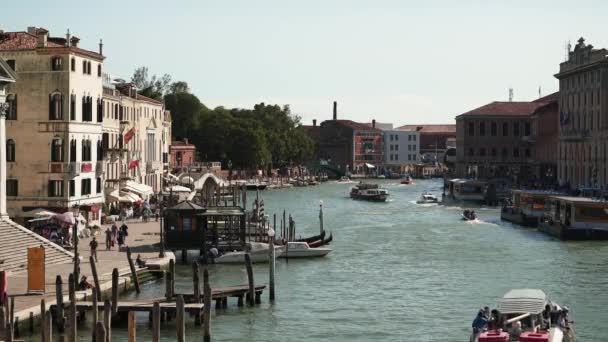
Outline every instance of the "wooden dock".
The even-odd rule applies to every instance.
[[[244,299],[249,299],[249,292],[250,290],[248,285],[243,285],[239,286],[234,286],[218,288],[212,288],[211,293],[212,300],[216,300],[216,309],[227,308],[227,302],[229,297],[237,298],[237,306],[242,307],[244,304]],[[260,304],[263,291],[266,287],[266,285],[258,285],[254,287],[255,297],[255,303]],[[195,295],[192,293],[180,293],[175,295],[181,295],[186,303],[195,303]]]

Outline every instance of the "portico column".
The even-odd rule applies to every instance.
[[[8,109],[8,104],[3,101],[0,104],[0,219],[8,219],[7,207],[6,192],[6,170],[7,166],[6,157],[6,113]]]

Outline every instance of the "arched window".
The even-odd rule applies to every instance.
[[[12,139],[8,139],[6,143],[6,161],[9,162],[14,162],[15,160],[15,141]]]
[[[59,56],[55,56],[51,58],[51,70],[54,71],[58,71],[62,70],[62,58]]]
[[[60,93],[54,93],[50,95],[49,96],[49,119],[52,120],[63,120],[63,95]]]
[[[70,142],[70,162],[76,162],[77,160],[77,141],[74,139],[73,138]]]
[[[86,60],[83,60],[82,65],[83,74],[87,74],[87,64]]]
[[[54,162],[63,162],[63,144],[62,139],[58,138],[54,138],[52,141],[51,148],[51,161]]]
[[[82,143],[82,161],[85,162],[90,162],[91,160],[91,144],[90,140],[83,140]]]
[[[103,159],[103,151],[102,142],[100,139],[97,143],[97,158],[96,156],[97,161],[102,161]]]
[[[89,62],[91,61],[87,62],[87,74],[90,75],[91,75],[91,62]]]
[[[71,71],[74,72],[76,71],[76,61],[74,57],[72,57],[71,60]]]
[[[70,120],[76,120],[76,96],[75,94],[71,94],[70,97]]]
[[[101,77],[102,75],[102,66],[103,65],[99,64],[98,63],[97,70],[98,77]]]
[[[89,122],[93,121],[92,118],[92,97],[88,96],[83,96],[82,101],[82,121]]]
[[[119,108],[118,104],[115,104],[114,107],[114,119],[118,119],[118,116]]]
[[[17,95],[15,94],[9,94],[6,98],[6,103],[8,103],[9,107],[6,119],[9,120],[17,120]]]

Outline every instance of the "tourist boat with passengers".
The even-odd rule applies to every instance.
[[[311,248],[308,243],[304,242],[298,242],[295,241],[291,242],[287,242],[286,247],[283,251],[279,256],[281,258],[302,258],[321,257],[325,256],[333,250],[333,249],[324,247]]]
[[[501,219],[524,226],[536,227],[541,217],[545,214],[547,201],[550,196],[557,196],[561,194],[552,191],[536,190],[512,190],[511,197],[504,201],[501,211]]]
[[[252,263],[265,263],[269,262],[270,258],[269,254],[269,244],[265,243],[257,242],[251,242],[246,245],[246,249],[243,251],[238,251],[228,252],[214,258],[213,262],[219,264],[243,264],[244,260],[245,254],[249,253]],[[283,253],[284,247],[282,246],[274,246],[275,250],[275,257],[276,257]]]
[[[566,306],[562,306],[549,300],[544,292],[538,289],[514,289],[507,292],[499,302],[497,308],[489,312],[479,311],[478,317],[489,316],[489,323],[484,327],[483,321],[477,325],[477,318],[473,325],[473,331],[470,338],[471,342],[507,342],[511,341],[526,342],[575,342],[573,322],[568,318],[569,310]]]
[[[556,196],[550,196],[548,199],[548,207],[538,226],[540,231],[564,240],[608,240],[608,201],[582,197]]]
[[[439,201],[437,197],[431,193],[427,192],[423,192],[420,197],[416,202],[418,204],[431,204],[438,203]]]
[[[381,202],[385,202],[388,198],[389,194],[387,190],[382,188],[377,184],[373,184],[365,183],[361,182],[351,189],[350,197],[357,200],[363,200]]]

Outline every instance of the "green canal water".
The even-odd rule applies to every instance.
[[[268,303],[267,291],[263,297],[263,303],[254,309],[237,307],[235,299],[229,299],[229,309],[212,312],[212,339],[216,341],[413,341],[468,341],[471,322],[480,306],[493,306],[506,291],[513,288],[542,288],[552,300],[569,305],[573,312],[578,342],[608,341],[608,325],[604,323],[608,315],[608,264],[608,244],[601,242],[561,242],[531,229],[500,222],[498,208],[476,208],[481,222],[470,223],[459,220],[462,208],[414,204],[422,190],[441,195],[441,181],[420,181],[414,186],[400,186],[397,181],[381,181],[392,194],[389,203],[372,203],[348,199],[350,184],[328,183],[315,187],[260,192],[265,202],[267,214],[289,212],[297,222],[297,233],[305,236],[319,233],[318,210],[320,199],[324,202],[325,228],[333,233],[332,253],[324,259],[277,261],[277,301],[273,306]],[[242,284],[246,282],[246,271],[240,266],[212,265],[210,269],[212,286]],[[191,291],[190,267],[179,266],[178,291]],[[163,283],[145,285],[141,297],[163,296]],[[138,336],[141,340],[151,340],[146,315],[140,317]],[[255,264],[254,269],[256,282],[268,282],[268,266]],[[201,338],[201,330],[188,321],[187,340]],[[169,323],[163,327],[164,341],[174,341],[174,328]],[[125,340],[123,329],[113,331],[115,340]]]

